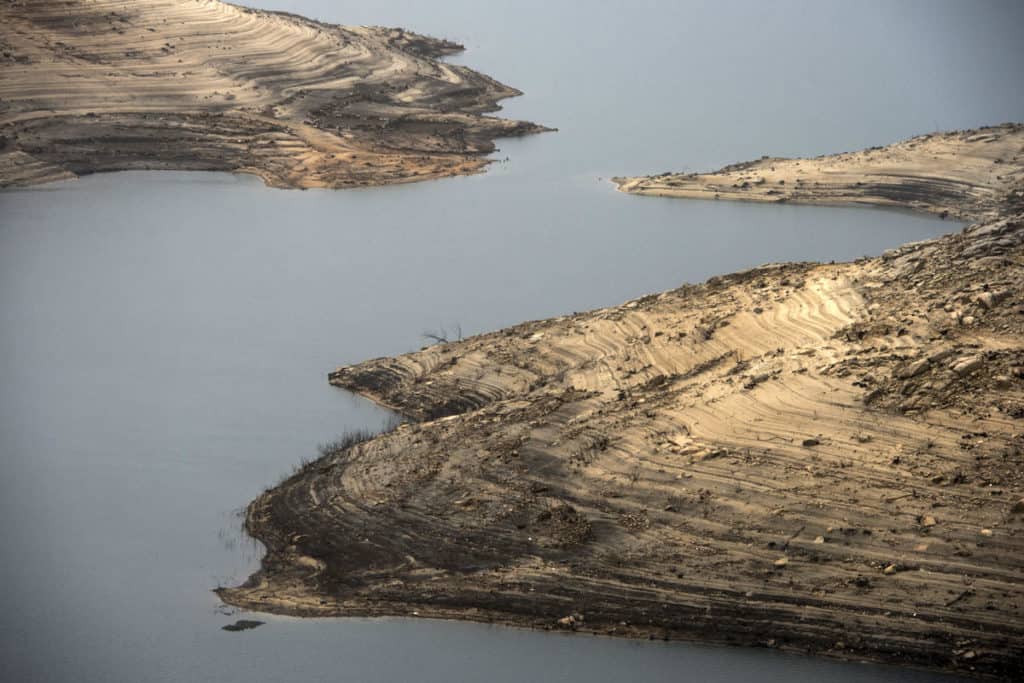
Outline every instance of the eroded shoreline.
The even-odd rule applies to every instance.
[[[904,209],[973,221],[987,213],[998,211],[1002,196],[1021,182],[1019,150],[1004,144],[1003,127],[997,126],[954,134],[935,133],[922,135],[883,147],[874,147],[861,151],[794,159],[765,156],[758,160],[733,164],[712,173],[668,173],[652,176],[612,178],[619,190],[631,194],[680,198],[864,206]]]
[[[499,109],[498,101],[521,93],[469,68],[437,60],[462,50],[460,45],[398,29],[330,25],[289,14],[256,10],[212,0],[139,0],[129,4],[114,0],[51,2],[44,0],[20,0],[0,5],[0,187],[26,186],[98,172],[147,169],[228,171],[255,174],[271,186],[286,188],[337,188],[400,183],[475,173],[486,167],[495,138],[546,131],[542,126],[487,115]]]
[[[1021,185],[1024,127],[1010,125],[979,131],[931,136],[933,143],[999,146],[1006,183],[993,189],[981,166],[964,193],[946,193],[941,168],[932,167],[940,192],[919,184],[916,203],[978,221],[962,232],[852,263],[768,265],[604,309],[522,325],[394,358],[378,359],[334,371],[331,382],[398,409],[416,422],[324,457],[251,503],[246,528],[269,548],[261,569],[245,586],[219,591],[223,600],[249,609],[312,616],[412,614],[621,635],[745,644],[1001,677],[1021,676],[1024,657],[1024,501],[1022,418],[1024,414],[1024,197]],[[927,145],[918,145],[921,163],[938,155]],[[963,172],[955,157],[946,157],[952,175]]]

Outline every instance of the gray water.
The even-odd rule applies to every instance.
[[[242,580],[258,563],[260,549],[239,533],[239,509],[303,458],[347,429],[381,425],[388,413],[326,385],[325,374],[334,366],[418,348],[423,330],[460,325],[465,334],[603,305],[769,261],[849,259],[958,228],[953,224],[895,212],[661,200],[620,195],[603,178],[617,174],[707,168],[764,154],[816,154],[887,142],[932,128],[957,128],[1024,118],[1024,94],[1007,86],[1022,70],[1014,33],[1021,11],[1008,4],[786,5],[640,3],[576,7],[569,3],[375,2],[364,5],[311,0],[270,5],[347,23],[396,24],[461,40],[471,48],[460,60],[524,90],[528,96],[508,102],[507,113],[561,128],[559,133],[505,142],[489,174],[409,186],[340,192],[270,190],[251,178],[219,174],[122,173],[0,195],[0,679],[14,681],[399,681],[403,680],[926,681],[934,675],[759,651],[554,635],[476,625],[412,620],[303,620],[225,612],[209,589]],[[231,635],[219,627],[244,616],[270,622],[254,631]]]

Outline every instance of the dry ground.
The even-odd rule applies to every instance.
[[[94,172],[139,169],[211,170],[253,173],[276,187],[344,187],[413,181],[480,171],[496,137],[543,131],[536,125],[486,116],[500,100],[520,93],[468,68],[437,61],[462,47],[394,28],[333,26],[290,15],[253,10],[213,0],[1,0],[0,5],[0,187],[30,185]]]
[[[980,222],[959,233],[853,263],[771,265],[590,312],[538,322],[336,370],[330,381],[397,409],[413,420],[392,432],[354,445],[343,443],[255,501],[248,511],[248,530],[269,547],[262,569],[246,586],[222,591],[223,599],[248,608],[304,615],[417,614],[626,635],[735,642],[1007,677],[1024,675],[1024,199],[1019,185],[989,187],[989,167],[931,153],[930,144],[958,148],[967,158],[1001,157],[1000,175],[1020,178],[1024,126],[931,136],[913,150],[926,156],[940,191],[915,195],[931,209],[975,217]],[[958,176],[970,191],[950,196],[946,176]],[[838,173],[840,160],[815,160]]]

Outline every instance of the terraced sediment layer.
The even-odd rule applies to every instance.
[[[462,49],[459,45],[397,29],[329,25],[291,15],[254,10],[213,0],[6,0],[0,4],[0,187],[29,185],[96,172],[137,169],[211,170],[253,173],[277,187],[344,187],[404,182],[477,172],[485,166],[495,138],[543,131],[538,125],[484,115],[498,109],[497,101],[520,93],[466,67],[437,61]]]
[[[927,134],[884,147],[875,147],[862,151],[800,159],[765,157],[755,161],[734,164],[712,173],[666,173],[654,176],[613,178],[619,189],[627,193],[670,197],[826,204],[868,205],[910,209],[973,220],[986,211],[996,210],[1004,194],[1021,181],[1021,163],[1020,136],[1000,127],[960,132]]]
[[[246,526],[268,549],[261,570],[243,587],[220,591],[225,601],[252,609],[302,615],[415,614],[630,636],[708,640],[1017,678],[1024,675],[1024,192],[1021,181],[1024,126],[1003,127],[929,138],[959,148],[959,156],[932,155],[930,145],[897,146],[911,166],[928,166],[937,191],[919,179],[913,206],[978,219],[962,232],[852,263],[768,265],[587,313],[534,322],[393,358],[377,359],[331,372],[330,382],[399,410],[413,421],[367,442],[341,445],[250,504]],[[838,158],[827,163],[853,187],[859,182]],[[857,155],[843,155],[868,178],[879,172]],[[952,177],[974,190],[954,195],[945,191]],[[997,178],[977,158],[1002,158]]]

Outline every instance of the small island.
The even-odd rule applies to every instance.
[[[546,130],[542,126],[486,115],[499,109],[498,101],[521,93],[473,70],[438,60],[463,49],[457,44],[391,28],[337,26],[286,14],[251,9],[213,0],[66,1],[14,0],[0,4],[0,188],[26,186],[99,172],[143,169],[228,171],[258,175],[270,186],[285,188],[339,188],[398,183],[475,173],[486,167],[497,137],[523,135]]]
[[[849,263],[775,263],[602,309],[545,320],[334,370],[329,381],[401,412],[409,421],[382,435],[340,442],[248,506],[246,528],[268,548],[260,570],[243,586],[219,591],[225,602],[252,610],[307,616],[416,615],[635,637],[731,643],[1007,678],[1024,675],[1024,125],[928,135],[864,152],[798,160],[764,159],[715,173],[618,180],[623,190],[647,194],[881,205],[954,216],[973,223],[962,231]]]

